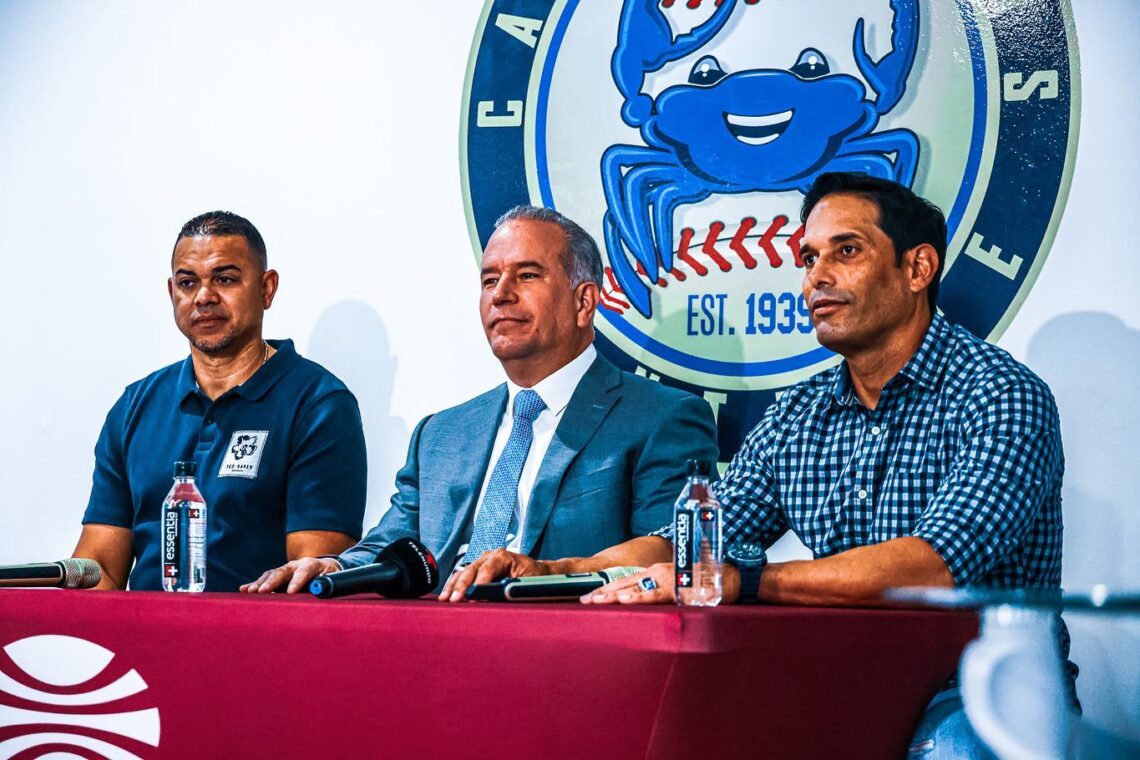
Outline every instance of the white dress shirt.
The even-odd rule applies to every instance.
[[[507,537],[507,549],[516,552],[521,551],[522,533],[531,493],[543,460],[559,423],[574,392],[585,374],[598,355],[592,343],[576,358],[530,388],[543,400],[546,407],[533,422],[533,438],[521,472],[518,487],[518,499]],[[508,380],[508,398],[497,432],[476,506],[472,527],[482,507],[492,472],[509,438],[513,425],[513,410],[515,397],[523,388]],[[458,550],[461,557],[467,548],[465,544]],[[463,563],[476,558],[463,558]],[[472,536],[469,530],[467,540]]]

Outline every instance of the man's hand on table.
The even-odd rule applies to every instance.
[[[280,567],[265,572],[255,581],[242,585],[239,590],[245,593],[271,593],[287,583],[286,593],[296,593],[306,589],[309,583],[317,576],[339,571],[341,567],[335,560],[324,558],[308,557],[291,561]]]
[[[439,596],[439,600],[455,602],[465,600],[467,590],[471,585],[490,583],[501,578],[546,575],[554,573],[549,563],[500,548],[496,550],[487,552],[463,568],[452,573]]]
[[[639,573],[618,579],[582,597],[581,602],[585,604],[658,604],[675,602],[675,588],[674,565],[670,563],[657,563]],[[739,595],[739,574],[735,567],[725,563],[723,567],[722,584],[722,604],[733,604]],[[646,579],[652,579],[651,588],[647,590],[642,582]]]

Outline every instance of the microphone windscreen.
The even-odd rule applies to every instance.
[[[71,558],[58,561],[63,570],[63,575],[61,587],[66,588],[87,589],[92,588],[98,584],[101,578],[101,567],[96,561],[84,558]]]
[[[422,543],[410,538],[401,538],[391,543],[380,552],[376,559],[377,563],[388,561],[399,565],[404,571],[400,588],[387,591],[383,595],[394,598],[415,598],[426,594],[436,586],[439,578],[438,564],[432,554]]]

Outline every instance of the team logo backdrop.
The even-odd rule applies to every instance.
[[[500,213],[519,203],[554,207],[592,231],[603,250],[605,278],[598,321],[598,348],[621,367],[704,395],[717,413],[722,459],[730,456],[780,390],[839,361],[817,343],[801,289],[799,209],[804,192],[823,171],[853,171],[896,180],[940,205],[947,214],[950,239],[939,307],[948,318],[993,341],[1009,324],[1043,265],[1066,199],[1075,151],[1079,108],[1076,42],[1068,0],[492,0],[486,3],[474,40],[465,88],[461,156],[468,224],[479,257]]]

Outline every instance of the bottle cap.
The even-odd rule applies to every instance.
[[[689,477],[709,477],[711,472],[711,463],[707,461],[691,459],[687,461],[687,472]]]
[[[196,462],[192,461],[176,461],[174,464],[174,477],[194,477],[196,474]]]

